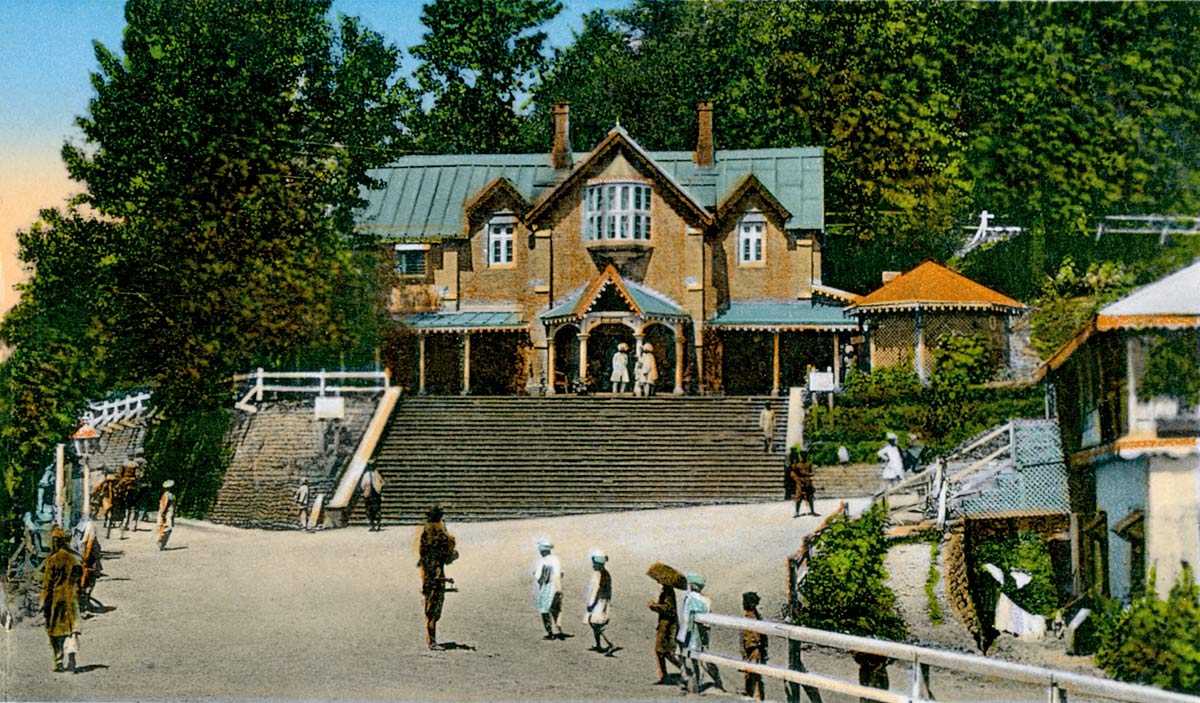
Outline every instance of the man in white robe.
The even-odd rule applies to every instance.
[[[531,574],[535,605],[540,613],[546,633],[544,640],[564,639],[560,623],[563,598],[562,585],[563,572],[559,558],[552,553],[553,545],[549,539],[538,539],[537,546],[540,555],[534,562]]]

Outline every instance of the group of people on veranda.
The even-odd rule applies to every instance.
[[[92,591],[99,576],[103,573],[101,558],[102,551],[93,517],[85,514],[70,535],[59,525],[52,526],[50,553],[42,564],[43,575],[39,602],[53,654],[54,672],[74,671],[79,650],[79,622],[82,613],[98,610]],[[163,490],[158,505],[156,540],[159,550],[164,550],[173,531],[176,500],[171,490],[174,485],[173,479],[163,482]],[[105,508],[98,504],[96,512],[98,518]]]
[[[649,343],[643,343],[636,351],[637,356],[633,371],[633,393],[638,396],[654,396],[655,385],[659,377],[657,362],[653,354],[653,346]],[[610,379],[612,394],[624,394],[630,382],[629,359],[629,346],[623,342],[618,344],[617,349],[612,358]]]

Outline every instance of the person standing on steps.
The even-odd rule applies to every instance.
[[[612,393],[617,394],[623,394],[630,380],[628,365],[628,345],[622,342],[618,344],[617,349],[612,358],[612,368],[610,377],[612,388]]]
[[[169,479],[163,483],[163,492],[160,497],[157,515],[157,543],[160,551],[165,550],[173,528],[176,504],[176,498],[170,490],[174,485],[174,481]]]
[[[44,563],[44,574],[41,592],[41,607],[45,620],[45,625],[53,653],[54,672],[69,671],[73,673],[75,669],[75,652],[77,648],[77,589],[81,568],[68,547],[68,536],[57,524],[51,531],[51,554]]]
[[[553,543],[547,538],[538,538],[537,543],[538,557],[534,562],[532,570],[532,583],[535,605],[541,615],[542,622],[546,631],[545,640],[564,639],[560,621],[563,597],[562,588],[563,570],[558,556],[552,553]]]
[[[763,447],[764,454],[770,452],[775,434],[776,414],[769,401],[760,412],[759,419],[759,426],[762,433]]]
[[[904,473],[903,459],[897,443],[898,437],[895,433],[887,432],[887,443],[876,454],[883,463],[880,476],[883,482],[884,490],[898,483],[903,479]]]
[[[301,478],[300,482],[293,494],[293,503],[298,513],[298,518],[300,529],[308,529],[308,511],[309,495],[310,489],[306,478]]]
[[[442,509],[436,505],[426,510],[426,520],[419,537],[418,552],[419,557],[418,564],[422,581],[421,591],[424,603],[424,612],[427,636],[426,643],[430,651],[441,648],[437,640],[436,629],[437,623],[441,616],[447,584],[454,581],[445,577],[445,566],[455,561],[459,555],[456,549],[456,540],[445,528]]]
[[[384,481],[376,469],[375,460],[371,459],[367,463],[359,482],[359,490],[364,499],[369,525],[369,531],[380,531],[382,523],[382,491],[385,485]]]
[[[612,596],[611,574],[606,570],[607,554],[598,548],[593,548],[590,553],[593,570],[586,600],[586,610],[585,621],[592,629],[595,644],[592,650],[612,656],[614,646],[604,633],[609,620],[609,612]],[[603,640],[604,646],[600,646]]]
[[[814,475],[814,465],[808,458],[808,451],[792,449],[789,476],[792,482],[795,505],[794,517],[801,517],[800,509],[803,502],[807,502],[809,507],[807,515],[817,515],[814,504],[815,488],[813,479]]]

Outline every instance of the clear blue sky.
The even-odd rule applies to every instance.
[[[15,228],[26,228],[33,220],[39,207],[58,205],[65,193],[78,188],[67,180],[59,153],[64,139],[81,140],[82,136],[74,124],[75,116],[85,113],[92,91],[88,75],[96,69],[92,41],[99,41],[119,53],[124,20],[124,0],[0,0],[0,247]],[[366,25],[406,51],[419,42],[424,29],[419,20],[422,3],[418,0],[333,0],[334,12],[360,16]],[[627,6],[631,0],[564,0],[565,10],[546,28],[553,46],[568,44],[574,31],[582,28],[581,15],[594,9]],[[411,62],[404,67],[407,74],[412,70]]]

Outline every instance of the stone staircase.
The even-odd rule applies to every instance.
[[[297,527],[298,519],[291,497],[301,478],[307,478],[310,486],[310,502],[319,494],[331,495],[341,471],[362,436],[375,406],[375,398],[346,397],[344,418],[319,420],[314,417],[312,399],[279,401],[261,405],[257,413],[237,413],[227,439],[233,453],[210,515],[212,522],[243,527],[282,529]]]
[[[779,398],[753,397],[728,398],[660,396],[646,398],[599,396],[509,397],[411,397],[400,400],[376,452],[377,467],[387,483],[382,501],[386,523],[418,523],[428,505],[441,504],[450,520],[487,520],[708,504],[782,500],[785,455],[786,401]],[[771,403],[777,412],[776,436],[771,453],[764,453],[757,419],[764,404]],[[351,523],[365,523],[364,505],[358,500],[351,513]]]

